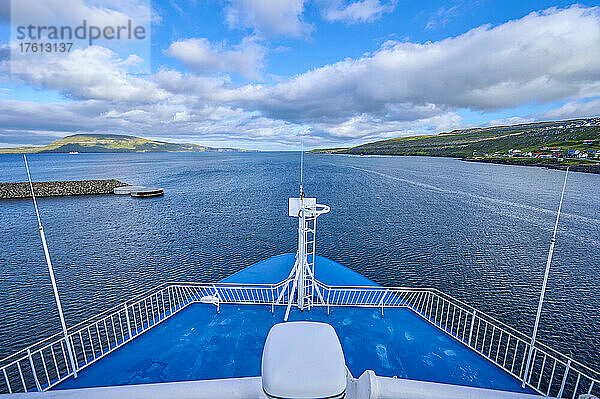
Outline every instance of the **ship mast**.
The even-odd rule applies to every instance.
[[[330,208],[325,205],[317,204],[316,198],[309,198],[305,197],[303,185],[303,157],[304,151],[302,147],[300,163],[300,181],[299,198],[289,198],[288,204],[290,217],[298,217],[298,247],[296,255],[295,263],[290,273],[289,278],[293,281],[285,314],[284,321],[288,319],[291,308],[295,297],[297,297],[297,305],[299,309],[303,310],[310,307],[313,301],[317,298],[323,301],[323,299],[319,289],[315,283],[315,273],[314,269],[316,242],[316,220],[319,215],[330,212]]]

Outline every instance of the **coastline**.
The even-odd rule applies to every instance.
[[[451,158],[468,162],[473,162],[488,163],[519,166],[540,167],[549,169],[564,170],[569,167],[570,171],[595,174],[600,174],[600,162],[595,164],[587,163],[564,164],[549,162],[541,162],[534,159],[530,160],[507,158],[474,158],[445,155],[437,155],[439,156],[420,154],[369,154],[361,153],[339,152],[323,150],[311,151],[308,153],[326,155],[341,155],[362,157],[381,156],[390,156],[421,157],[444,158]]]
[[[568,166],[570,171],[595,174],[600,174],[600,163],[593,164],[587,163],[577,163],[569,165],[565,164],[524,160],[517,159],[491,158],[478,159],[474,158],[457,158],[463,161],[472,162],[490,163],[508,165],[542,167],[550,169],[566,170]]]

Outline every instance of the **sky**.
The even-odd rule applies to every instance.
[[[80,133],[124,134],[175,142],[266,150],[296,150],[303,144],[305,148],[345,147],[382,139],[436,133],[470,127],[594,116],[600,115],[600,8],[596,2],[455,0],[449,1],[361,0],[15,0],[0,0],[0,146],[44,145],[57,138]],[[85,20],[107,25],[129,18],[137,22],[147,18],[147,44],[119,45],[106,40],[79,46],[68,53],[37,55],[34,61],[15,56],[14,28],[23,22],[23,15],[44,24],[75,24]]]

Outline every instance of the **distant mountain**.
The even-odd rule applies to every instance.
[[[244,150],[229,148],[219,148],[204,146],[193,144],[181,144],[150,140],[132,136],[108,134],[77,134],[58,139],[45,146],[39,147],[26,147],[0,148],[0,153],[67,153],[71,152],[88,153],[116,153],[139,152],[217,152],[246,151]]]

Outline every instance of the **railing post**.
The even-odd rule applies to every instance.
[[[428,306],[429,310],[429,314],[428,319],[431,323],[432,319],[433,319],[433,324],[435,324],[435,318],[433,318],[433,308],[434,299],[435,299],[434,295],[430,290],[429,295],[429,304]]]
[[[527,357],[523,359],[525,360],[526,358],[525,370],[525,371],[522,378],[522,388],[525,388],[527,381],[527,377],[529,373],[529,369],[531,361],[531,355],[533,350],[533,346],[526,346],[524,354],[525,357],[526,352],[527,353]]]
[[[468,343],[469,346],[471,346],[472,336],[472,334],[474,326],[475,316],[476,312],[477,311],[473,310],[471,323],[470,328]]]
[[[213,284],[213,288],[215,292],[215,296],[218,300],[216,306],[216,312],[219,313],[220,311],[220,305],[221,295],[220,297],[219,292],[217,289],[216,285]]]
[[[561,385],[557,398],[562,398],[563,393],[566,383],[570,369],[571,363],[571,359],[569,359],[567,363],[564,375],[562,381]]]
[[[129,337],[130,341],[132,338],[132,334],[130,320],[127,304],[125,304],[124,307],[126,318],[127,325]]]
[[[525,387],[526,380],[528,384],[530,384],[534,369],[533,365],[534,366],[537,354],[537,349],[533,347],[531,347],[528,357],[526,371],[524,376],[523,385],[521,386]],[[533,352],[533,358],[531,354],[531,353]],[[540,371],[543,372],[543,370]]]
[[[274,288],[272,285],[271,290],[271,296],[272,294],[271,301],[271,312],[272,314],[274,313],[275,295]]]
[[[589,394],[587,395],[591,394],[594,387],[596,381],[594,380],[592,380],[592,381],[587,393]]]
[[[386,290],[383,295],[380,303],[381,305],[381,315],[383,318],[384,314],[384,300],[387,295],[389,291],[390,290]]]
[[[73,351],[72,360],[75,368],[74,369],[74,377],[77,377],[77,371],[79,368],[78,360],[76,356],[75,348],[73,338],[72,334],[71,336],[70,334],[67,345],[70,345],[70,349],[71,347]],[[110,342],[108,342],[109,347],[110,349]],[[106,327],[105,325],[105,329],[107,330]]]
[[[8,390],[9,394],[11,394],[13,393],[12,388],[9,381],[5,368],[2,369],[5,380]]]
[[[30,349],[28,347],[27,351],[29,360],[36,386],[36,388],[38,392],[42,392],[42,389],[38,379],[36,371],[32,357]]]

